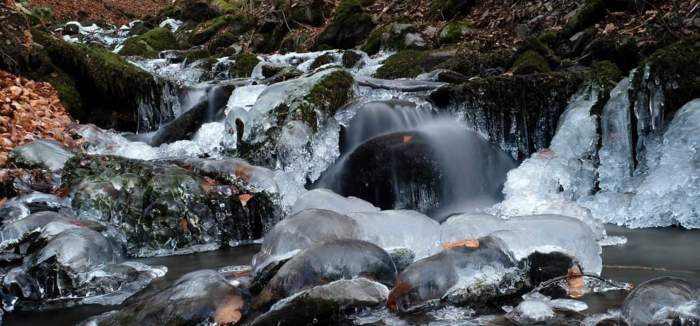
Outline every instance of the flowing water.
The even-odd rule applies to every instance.
[[[231,60],[222,59],[207,73],[199,63],[172,62],[166,52],[161,59],[133,62],[161,79],[169,101],[177,101],[165,110],[162,103],[152,103],[143,116],[153,131],[136,135],[102,130],[93,126],[81,126],[78,131],[88,142],[88,152],[149,160],[207,158],[244,168],[253,189],[274,193],[274,200],[284,214],[293,213],[296,201],[313,188],[328,188],[341,195],[359,197],[384,210],[395,209],[417,210],[440,222],[459,214],[489,214],[511,218],[524,215],[556,214],[574,217],[589,225],[595,237],[592,243],[603,243],[603,278],[636,284],[660,276],[677,276],[700,285],[700,267],[693,258],[700,240],[700,232],[677,227],[697,228],[700,184],[697,129],[700,124],[700,101],[690,102],[665,129],[660,126],[659,94],[654,87],[646,98],[651,112],[635,111],[640,128],[632,128],[628,79],[622,81],[612,92],[599,117],[594,112],[601,90],[585,86],[572,98],[562,114],[550,145],[518,164],[516,150],[524,144],[503,142],[494,145],[493,135],[483,131],[481,117],[457,112],[456,107],[438,108],[428,100],[429,94],[445,84],[429,80],[379,80],[370,77],[389,54],[383,53],[372,57],[360,52],[360,62],[346,69],[355,77],[354,100],[337,111],[334,115],[317,119],[314,129],[297,120],[283,125],[273,113],[282,104],[293,108],[318,80],[338,69],[343,54],[340,50],[313,53],[264,56],[249,79],[231,80],[222,70]],[[250,264],[260,245],[242,245],[210,252],[137,260],[145,264],[168,266],[168,273],[150,286],[166,286],[190,271]],[[6,325],[72,324],[115,307],[84,306],[44,312],[15,312],[4,315]],[[627,293],[623,291],[603,291],[582,297],[589,307],[585,314],[605,313],[619,308]],[[263,74],[264,64],[291,65],[304,74],[298,78],[269,85]],[[256,166],[228,158],[246,146],[274,143],[250,158]],[[433,311],[431,317],[446,323],[479,319],[464,318],[464,309]],[[357,322],[388,319],[394,322],[422,323],[426,314],[400,321],[382,311],[358,317]],[[334,62],[312,69],[315,58],[328,54]],[[119,37],[101,41],[115,49],[121,46]],[[81,35],[89,40],[100,36],[81,26]],[[177,30],[179,22],[171,21],[163,25]],[[666,228],[632,229],[614,225]],[[275,128],[280,128],[277,138],[273,138]]]

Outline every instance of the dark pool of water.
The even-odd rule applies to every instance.
[[[691,231],[674,228],[631,230],[614,226],[608,226],[608,234],[628,237],[628,242],[624,245],[604,248],[603,257],[604,266],[603,277],[615,280],[637,284],[659,276],[675,276],[683,278],[700,286],[700,261],[696,252],[700,246],[700,230]],[[169,271],[159,282],[169,283],[189,272],[201,269],[215,269],[226,266],[250,264],[251,259],[258,249],[258,246],[243,246],[236,248],[184,256],[141,259],[139,261],[150,264],[167,266]],[[114,307],[86,306],[52,311],[27,313],[17,312],[5,315],[4,324],[9,326],[20,325],[73,325],[91,316],[114,309]],[[585,299],[589,306],[589,313],[603,312],[619,307],[626,294],[622,291],[612,291],[604,294],[588,295]]]

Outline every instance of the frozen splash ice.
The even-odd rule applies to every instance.
[[[597,233],[599,238],[604,237],[604,228],[593,219],[590,212],[575,202],[578,198],[591,194],[594,190],[596,174],[595,167],[596,146],[598,142],[597,125],[597,117],[590,111],[598,101],[599,96],[597,88],[585,87],[573,97],[561,117],[557,131],[551,142],[550,148],[534,154],[517,168],[508,172],[508,178],[504,185],[505,200],[493,207],[492,212],[498,215],[508,216],[546,214],[559,214],[578,218],[587,223]]]
[[[604,191],[624,191],[624,184],[632,174],[634,166],[633,161],[632,127],[631,124],[629,90],[629,79],[625,78],[614,88],[610,95],[610,99],[603,109],[602,120],[602,145],[599,153],[600,161],[600,166],[598,169],[600,188]]]
[[[635,176],[632,181],[636,185],[636,189],[624,193],[616,192],[604,192],[580,200],[581,204],[591,209],[594,215],[603,221],[635,227],[645,227],[666,226],[679,224],[687,228],[700,228],[700,170],[697,166],[700,162],[700,139],[697,135],[697,131],[700,126],[700,100],[696,99],[683,106],[676,114],[665,132],[657,154],[659,158],[649,167],[646,173]]]

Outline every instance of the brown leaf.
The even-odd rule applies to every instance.
[[[413,136],[409,135],[404,135],[406,136],[403,136],[402,142],[405,144],[409,143],[413,140]]]
[[[567,292],[568,296],[572,298],[581,298],[585,293],[585,284],[583,274],[579,266],[575,265],[568,270],[567,279],[567,283],[568,287]]]
[[[249,194],[241,194],[240,196],[239,194],[239,199],[243,207],[246,207],[248,201],[253,198],[253,196]]]
[[[455,248],[461,247],[474,248],[479,248],[480,244],[479,240],[475,239],[466,239],[464,240],[460,240],[443,243],[442,246],[443,250],[449,250]]]
[[[219,325],[223,325],[236,323],[241,320],[242,315],[241,310],[244,304],[243,299],[239,296],[233,295],[229,295],[223,302],[222,304],[217,307],[214,316],[214,322]]]

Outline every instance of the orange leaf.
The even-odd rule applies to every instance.
[[[578,298],[582,297],[585,293],[585,284],[583,274],[579,266],[575,265],[568,270],[567,279],[568,290],[567,291],[568,296],[572,298]]]
[[[479,248],[480,244],[479,240],[473,239],[466,239],[464,240],[460,240],[443,243],[442,246],[443,250],[449,250],[455,248],[461,247],[474,248]]]
[[[239,194],[239,199],[243,207],[246,207],[248,201],[253,198],[253,196],[249,194],[241,194],[240,196]]]

